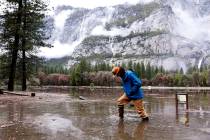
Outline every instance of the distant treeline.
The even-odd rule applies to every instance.
[[[91,85],[100,86],[112,86],[121,85],[121,80],[117,78],[113,79],[111,72],[112,67],[108,64],[104,63],[97,63],[94,65],[84,59],[83,58],[80,62],[69,69],[67,69],[61,66],[54,66],[56,67],[51,66],[49,67],[45,66],[42,70],[42,74],[46,74],[39,80],[42,85],[61,85],[82,86],[87,86]],[[141,78],[143,82],[143,87],[148,85],[153,86],[210,86],[210,72],[209,67],[205,66],[200,69],[195,68],[197,67],[189,68],[185,74],[182,69],[174,71],[167,71],[162,67],[153,66],[149,63],[145,64],[143,63],[134,63],[131,61],[127,64],[122,64],[120,65],[126,69],[131,69],[135,71],[137,75]],[[56,72],[58,78],[51,78],[55,77]],[[59,73],[62,78],[59,78]],[[65,74],[68,78],[64,77]],[[60,79],[61,81],[57,80]]]

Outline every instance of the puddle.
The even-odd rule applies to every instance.
[[[75,127],[70,119],[64,118],[57,114],[53,114],[47,113],[40,116],[35,117],[35,119],[31,118],[26,118],[29,120],[33,120],[31,125],[28,125],[34,127],[36,130],[37,131],[47,134],[49,139],[54,138],[58,138],[58,136],[62,138],[63,137],[73,137],[78,139],[83,137],[83,132],[77,127]],[[64,136],[59,136],[61,134]],[[30,122],[27,123],[30,124]]]
[[[210,128],[202,128],[200,129],[203,133],[204,132],[210,135]]]
[[[78,140],[105,140],[109,139],[114,140],[119,140],[144,139],[151,140],[156,139],[187,140],[185,139],[195,140],[200,139],[205,140],[209,140],[210,134],[210,95],[197,94],[189,96],[189,110],[186,110],[184,105],[180,105],[179,108],[178,113],[176,113],[174,94],[167,94],[165,98],[159,94],[146,94],[145,103],[145,108],[150,116],[150,121],[146,123],[142,122],[137,113],[135,112],[134,107],[126,106],[123,120],[119,119],[118,114],[118,110],[116,102],[118,95],[111,93],[106,93],[103,89],[103,95],[100,93],[87,93],[83,92],[80,94],[75,95],[63,94],[53,94],[37,93],[35,98],[28,97],[21,100],[21,97],[16,97],[0,98],[1,103],[0,108],[0,140],[10,140],[8,139],[20,140],[24,139],[31,140],[67,140],[71,139]],[[85,100],[80,100],[81,95]]]
[[[43,116],[38,116],[34,119],[33,124],[34,125],[36,125],[38,130],[43,131],[45,131],[49,133],[55,134],[59,132],[63,132],[67,130],[68,129],[70,130],[72,134],[79,135],[83,134],[82,133],[82,131],[74,126],[72,123],[73,122],[69,119],[63,118],[59,116],[60,115],[45,113],[47,114],[41,115]]]

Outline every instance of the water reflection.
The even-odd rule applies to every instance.
[[[7,118],[7,121],[5,122],[13,123],[22,122],[23,120],[24,112],[24,108],[22,104],[18,104],[18,105],[14,103],[11,103],[7,104],[7,110],[6,108],[7,112],[3,115]]]
[[[188,127],[189,125],[189,119],[190,121],[189,116],[189,112],[187,111],[182,114],[179,114],[177,111],[176,118],[177,122],[180,123],[181,123]]]
[[[24,111],[24,105],[10,102],[6,107],[5,110],[4,117],[2,117],[6,119],[0,119],[0,140],[18,140],[27,139],[34,140],[41,139],[43,138],[43,134],[33,130],[34,129],[30,127],[25,125],[24,122],[24,116],[27,115]]]
[[[98,139],[105,140],[109,139],[118,140],[128,140],[135,139],[142,140],[147,139],[151,140],[156,139],[169,139],[173,140],[180,139],[188,139],[195,140],[200,139],[205,140],[209,139],[210,130],[210,101],[209,99],[210,95],[189,95],[189,110],[186,110],[186,106],[180,105],[177,113],[176,110],[175,98],[174,94],[154,94],[152,95],[146,94],[145,103],[145,107],[148,111],[151,117],[150,122],[142,122],[136,113],[134,109],[127,106],[125,109],[125,115],[124,120],[119,120],[117,106],[115,100],[118,96],[108,93],[100,93],[96,95],[92,93],[81,93],[77,95],[85,96],[87,100],[79,100],[78,98],[66,95],[53,94],[47,97],[43,96],[40,100],[38,95],[30,101],[25,100],[21,102],[10,102],[0,105],[0,140],[15,139],[39,140],[40,139],[62,139],[66,140],[70,139],[81,140],[90,140]]]
[[[189,97],[187,93],[176,93],[175,95],[176,111],[176,119],[178,123],[181,123],[188,127],[189,125]]]
[[[144,140],[145,135],[144,137],[145,129],[146,129],[149,122],[143,121],[138,123],[137,126],[135,126],[134,130],[130,131],[130,132],[126,130],[126,124],[125,124],[123,119],[120,119],[118,125],[117,134],[117,138],[121,139],[122,140],[132,140],[130,139],[139,140]]]

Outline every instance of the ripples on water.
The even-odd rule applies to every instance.
[[[180,103],[178,113],[176,113],[175,102],[175,97],[173,93],[167,94],[146,94],[145,103],[145,107],[150,116],[150,121],[146,123],[142,122],[138,117],[138,115],[133,108],[128,105],[125,108],[125,113],[124,120],[119,119],[117,110],[116,99],[121,95],[110,92],[112,91],[106,92],[101,90],[101,92],[87,92],[81,91],[68,94],[47,94],[41,93],[32,99],[27,97],[27,98],[19,102],[7,102],[0,104],[0,140],[11,139],[28,139],[32,140],[43,139],[76,139],[80,140],[99,139],[122,139],[126,140],[135,139],[181,139],[188,139],[195,140],[199,139],[206,140],[210,138],[210,94],[194,94],[189,96],[189,109],[187,112],[184,105]],[[83,96],[87,100],[79,100],[78,96]],[[0,95],[0,102],[1,100],[4,95]]]

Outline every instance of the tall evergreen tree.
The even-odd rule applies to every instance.
[[[75,69],[72,69],[71,74],[70,72],[71,78],[71,83],[69,83],[73,86],[76,86],[76,73]]]
[[[137,74],[141,77],[142,74],[141,69],[141,68],[139,61],[136,66],[136,70],[135,70]]]
[[[8,8],[4,10],[4,13],[2,17],[2,22],[1,27],[2,25],[1,39],[1,43],[6,51],[8,51],[9,56],[11,59],[8,65],[9,65],[9,74],[8,89],[9,91],[13,91],[14,89],[14,83],[16,71],[17,62],[18,56],[18,52],[20,48],[20,37],[22,25],[22,11],[23,5],[22,0],[6,0]]]
[[[41,0],[23,0],[23,8],[22,12],[23,12],[22,16],[23,20],[22,24],[23,24],[21,37],[22,41],[22,65],[22,90],[26,90],[26,86],[27,72],[26,66],[28,62],[26,60],[26,53],[34,53],[34,52],[36,49],[36,47],[50,47],[50,45],[44,42],[48,39],[48,38],[45,31],[45,22],[44,20],[45,16],[44,12],[46,12],[47,8],[46,10],[47,5]]]
[[[133,69],[133,62],[130,60],[128,63],[127,68],[129,69]]]
[[[161,73],[165,73],[165,71],[162,65],[161,64],[160,71]]]
[[[146,77],[149,81],[152,77],[152,72],[150,63],[149,62],[146,66]]]
[[[145,66],[143,62],[141,62],[141,77],[144,78],[145,78]]]
[[[121,65],[121,66],[126,69],[126,65],[123,61]]]
[[[27,67],[27,60],[32,60],[27,56],[34,56],[32,55],[35,51],[37,46],[38,47],[45,47],[45,46],[49,47],[50,45],[43,42],[47,39],[44,28],[45,27],[44,18],[45,17],[44,12],[46,11],[46,7],[48,7],[40,0],[6,0],[8,5],[4,12],[4,14],[2,17],[2,22],[1,27],[3,27],[3,29],[2,33],[0,33],[1,38],[0,40],[4,47],[4,50],[8,51],[9,57],[11,58],[9,66],[9,75],[8,90],[14,90],[14,85],[18,56],[20,56],[22,60],[22,69],[21,67],[22,75],[22,90],[26,90]],[[21,55],[18,55],[19,51],[22,51]]]
[[[159,71],[158,66],[156,66],[154,71],[155,73],[155,75],[157,75]]]
[[[179,72],[180,74],[184,74],[183,68],[181,68]]]

